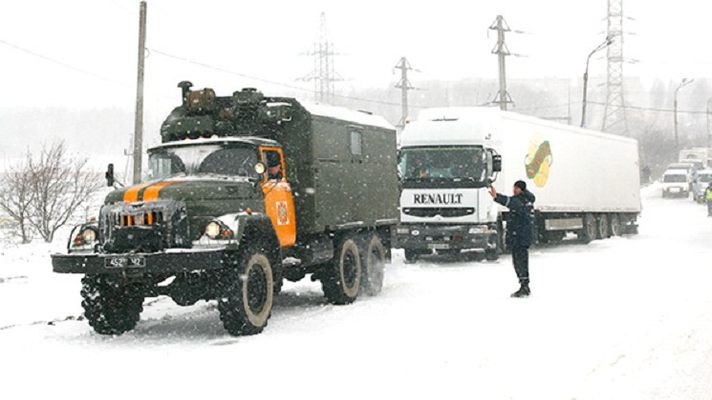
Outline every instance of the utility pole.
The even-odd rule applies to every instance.
[[[506,57],[511,55],[511,54],[505,42],[505,33],[511,31],[509,26],[500,14],[488,29],[497,31],[497,43],[491,53],[498,55],[499,75],[499,90],[492,103],[499,104],[501,110],[507,110],[507,104],[513,104],[512,98],[507,90],[506,75]]]
[[[611,41],[611,44],[607,46],[607,68],[606,99],[602,129],[605,132],[616,132],[626,135],[628,130],[624,97],[624,80],[623,67],[625,62],[624,53],[624,28],[623,0],[607,0],[607,40]]]
[[[608,36],[605,41],[592,50],[589,54],[587,58],[585,71],[583,77],[583,90],[582,107],[581,128],[585,127],[586,118],[587,102],[587,96],[588,82],[590,61],[592,56],[597,52],[608,46],[612,44],[612,39]]]
[[[680,148],[679,144],[678,121],[678,94],[681,89],[686,86],[692,83],[694,79],[683,78],[683,79],[676,89],[674,93],[674,134],[676,150],[676,154],[679,154]]]
[[[394,68],[401,70],[401,79],[394,87],[401,89],[401,99],[402,113],[401,118],[397,126],[400,128],[404,128],[407,122],[409,116],[408,97],[408,91],[417,89],[410,83],[408,76],[408,71],[414,70],[410,64],[406,57],[402,57]]]
[[[315,101],[326,103],[332,103],[335,93],[335,87],[334,82],[344,80],[335,72],[334,61],[334,56],[338,55],[334,50],[334,44],[330,41],[327,26],[326,15],[323,11],[320,16],[320,25],[317,39],[313,45],[313,50],[302,54],[313,57],[313,70],[308,76],[298,79],[302,81],[310,81],[314,83],[314,95]]]
[[[133,183],[136,184],[140,183],[142,174],[143,124],[144,92],[145,49],[146,37],[146,18],[147,6],[146,1],[140,1],[140,7],[139,30],[138,53],[137,88],[136,98],[135,127],[133,141]]]

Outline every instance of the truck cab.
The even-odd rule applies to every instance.
[[[420,256],[433,253],[452,254],[467,250],[483,251],[488,259],[495,260],[500,252],[498,242],[501,225],[498,220],[498,209],[487,192],[489,183],[495,179],[501,165],[492,136],[484,125],[475,121],[461,121],[456,118],[435,116],[410,123],[401,134],[399,169],[401,182],[400,209],[400,223],[396,231],[396,246],[404,249],[407,262],[413,262]]]

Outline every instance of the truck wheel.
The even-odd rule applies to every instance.
[[[611,236],[621,236],[622,232],[622,229],[620,217],[618,214],[611,214],[609,223],[610,225],[610,232]]]
[[[337,255],[331,262],[327,263],[321,277],[322,288],[325,296],[330,303],[342,305],[352,303],[359,295],[362,270],[361,260],[358,247],[353,239],[348,238],[342,241]]]
[[[408,264],[413,264],[417,262],[419,258],[420,253],[415,250],[413,250],[405,249],[405,263]]]
[[[578,236],[580,243],[587,244],[596,238],[597,225],[595,217],[591,214],[585,214],[583,218],[583,229],[578,232]]]
[[[386,260],[386,251],[378,235],[374,234],[367,243],[366,249],[362,257],[361,263],[363,267],[362,280],[361,285],[365,293],[370,296],[375,296],[381,293],[383,282]]]
[[[256,334],[261,332],[267,324],[272,310],[274,295],[274,280],[272,266],[268,257],[262,251],[252,249],[244,252],[241,257],[237,257],[233,267],[226,273],[227,285],[224,295],[218,302],[218,308],[223,326],[230,334],[235,336]]]
[[[488,261],[497,261],[499,258],[500,253],[499,248],[494,248],[496,249],[486,249],[485,252],[485,259]]]
[[[605,239],[610,237],[609,228],[609,222],[607,214],[602,214],[598,217],[597,226],[597,233],[596,237],[599,239]]]
[[[135,327],[140,318],[140,314],[143,310],[143,295],[142,286],[138,284],[126,285],[111,281],[104,276],[85,276],[82,280],[81,295],[83,299],[82,304],[85,316],[89,324],[97,333],[105,335],[119,335],[131,330]]]

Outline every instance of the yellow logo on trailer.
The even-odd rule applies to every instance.
[[[533,181],[537,187],[544,187],[548,181],[550,170],[553,163],[553,156],[550,143],[547,141],[533,140],[530,144],[529,150],[525,158],[525,168],[527,177]]]

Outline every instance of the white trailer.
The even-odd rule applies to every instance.
[[[447,108],[423,110],[416,121],[407,126],[401,135],[401,224],[397,231],[397,245],[406,249],[406,257],[412,260],[433,250],[456,251],[467,249],[485,250],[492,259],[501,249],[503,226],[507,210],[495,204],[486,192],[487,178],[492,179],[500,192],[510,194],[515,181],[524,180],[536,196],[535,209],[539,241],[553,242],[563,239],[566,232],[575,232],[583,242],[636,231],[636,219],[641,210],[638,145],[635,140],[489,108]],[[473,176],[461,176],[448,170],[461,168],[458,157],[436,157],[446,151],[458,149],[470,148],[474,155],[483,157]],[[413,174],[414,160],[428,161],[424,154],[432,154],[431,160],[438,165],[429,168],[421,178]],[[492,163],[494,154],[501,156],[501,172],[495,173]]]

